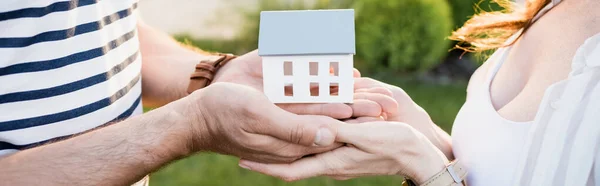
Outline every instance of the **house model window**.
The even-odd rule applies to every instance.
[[[309,10],[307,11],[262,11],[260,19],[259,54],[262,58],[264,86],[264,92],[273,103],[352,103],[353,99],[354,80],[353,75],[353,57],[355,53],[355,39],[354,10]]]

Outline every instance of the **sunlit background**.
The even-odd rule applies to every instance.
[[[242,54],[257,48],[259,15],[260,10],[336,9],[341,8],[352,8],[356,10],[357,54],[355,58],[355,65],[362,74],[403,88],[420,105],[429,113],[435,122],[445,130],[450,132],[454,118],[465,99],[467,81],[474,70],[478,67],[485,56],[466,54],[459,50],[451,50],[456,43],[447,39],[451,31],[461,26],[471,15],[481,10],[489,11],[498,9],[498,5],[479,0],[245,0],[142,0],[139,4],[142,17],[145,22],[171,34],[180,41],[199,47],[203,50]],[[318,178],[291,183],[287,183],[280,180],[241,169],[237,165],[237,158],[203,153],[174,163],[151,175],[151,186],[170,185],[236,186],[240,185],[273,186],[283,185],[298,186],[371,186],[400,185],[403,180],[399,177],[379,177],[363,178],[346,181],[337,181],[326,178]]]

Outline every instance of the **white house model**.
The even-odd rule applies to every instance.
[[[355,52],[355,37],[354,10],[309,10],[307,11],[262,11],[260,19],[259,54],[263,60],[264,93],[273,103],[352,103],[353,99],[354,80],[353,75],[353,56]]]

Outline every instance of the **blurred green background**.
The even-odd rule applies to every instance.
[[[446,131],[450,131],[456,114],[465,100],[465,91],[468,79],[480,63],[469,54],[463,55],[462,51],[451,50],[456,43],[447,39],[451,31],[459,27],[478,10],[490,11],[499,9],[497,5],[486,1],[472,0],[314,0],[309,2],[300,0],[258,0],[257,8],[237,7],[227,7],[243,13],[241,32],[231,39],[213,38],[196,39],[188,33],[174,34],[177,40],[205,50],[241,54],[257,49],[259,14],[261,10],[287,10],[352,8],[356,10],[357,54],[355,58],[356,67],[366,76],[401,87],[420,105],[428,112],[436,123]],[[312,186],[316,185],[331,186],[369,186],[400,185],[403,179],[399,177],[378,177],[362,178],[346,181],[337,181],[326,178],[317,178],[290,183],[239,168],[235,157],[204,153],[174,163],[151,175],[151,186],[172,185],[235,186],[257,185],[262,186],[277,186],[281,185],[298,186]]]

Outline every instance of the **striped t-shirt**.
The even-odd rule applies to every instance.
[[[141,58],[137,33],[135,11],[138,0],[0,0],[0,156],[46,143],[66,138],[72,135],[93,129],[107,123],[141,113]]]

